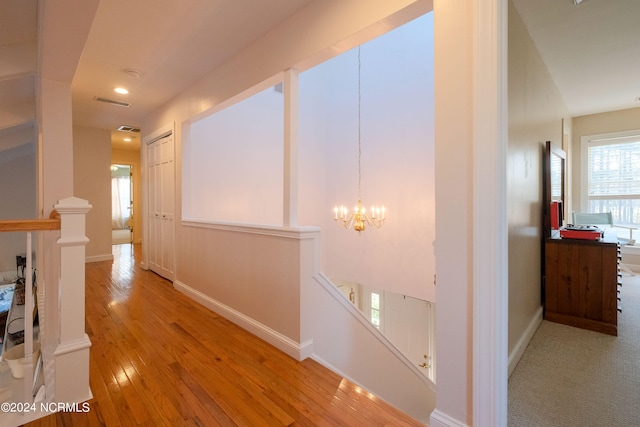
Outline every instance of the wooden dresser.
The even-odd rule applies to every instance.
[[[617,336],[617,314],[621,308],[619,300],[620,274],[619,269],[620,251],[615,232],[610,231],[599,241],[593,241],[573,239],[549,238],[545,240],[545,275],[543,295],[545,306],[544,318],[547,320]]]

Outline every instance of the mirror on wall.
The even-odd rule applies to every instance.
[[[566,165],[566,154],[562,149],[555,145],[550,141],[546,141],[543,159],[543,207],[544,211],[543,220],[543,237],[548,237],[553,236],[558,233],[557,229],[561,226],[565,217],[565,187]]]

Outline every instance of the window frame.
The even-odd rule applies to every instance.
[[[640,129],[625,131],[583,136],[580,139],[580,200],[580,211],[585,212],[589,212],[589,196],[588,192],[589,184],[589,169],[588,164],[589,158],[588,151],[589,147],[595,143],[598,145],[615,144],[620,143],[640,141]]]

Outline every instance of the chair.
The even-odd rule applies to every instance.
[[[633,230],[637,230],[637,227],[631,227],[613,224],[612,212],[596,213],[583,213],[573,212],[573,225],[587,225],[606,226],[603,228],[623,228],[629,230],[629,238],[618,237],[618,241],[621,246],[633,246],[635,243],[635,239],[633,239]],[[628,267],[621,263],[621,267],[629,274],[634,275]]]
[[[619,237],[618,240],[621,245],[634,245],[635,241],[632,234],[633,230],[637,230],[637,227],[631,227],[613,224],[612,212],[598,213],[581,213],[573,212],[573,225],[602,225],[610,227],[629,229],[629,239]]]

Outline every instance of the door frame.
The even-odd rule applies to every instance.
[[[130,193],[129,194],[130,224],[129,228],[130,234],[130,243],[134,243],[134,238],[133,234],[135,223],[135,219],[136,211],[134,203],[135,192],[134,185],[135,181],[133,175],[135,168],[131,161],[117,161],[112,159],[111,163],[111,167],[116,166],[125,166],[129,168],[129,189]],[[112,198],[113,196],[113,189],[112,191]]]
[[[149,177],[147,172],[149,164],[147,149],[148,145],[168,135],[173,135],[174,141],[174,225],[172,229],[173,239],[175,243],[175,225],[178,214],[178,205],[175,192],[178,187],[177,158],[176,154],[180,151],[177,148],[177,141],[175,130],[175,122],[172,122],[159,128],[155,131],[143,137],[140,151],[142,163],[141,170],[143,170],[141,183],[142,191],[142,210],[141,214],[142,226],[142,257],[140,265],[143,269],[150,270],[149,259],[149,249],[147,243],[149,240],[149,222],[148,218],[149,212]],[[174,253],[174,261],[175,259],[175,253],[174,248],[170,248]],[[170,279],[174,281],[174,277]]]

